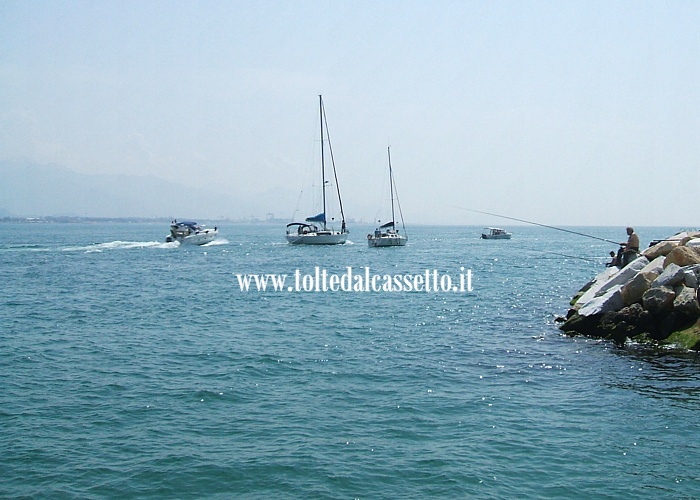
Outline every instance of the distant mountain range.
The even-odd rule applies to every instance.
[[[0,161],[0,217],[76,216],[87,217],[166,217],[212,219],[227,218],[242,219],[254,216],[264,219],[276,209],[286,211],[282,216],[292,213],[297,195],[290,191],[280,190],[253,194],[231,193],[227,194],[208,189],[205,184],[198,186],[188,186],[152,176],[114,175],[91,175],[79,173],[58,165],[41,165],[26,161]]]

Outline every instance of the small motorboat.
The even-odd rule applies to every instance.
[[[218,234],[218,229],[215,225],[214,229],[210,229],[193,221],[181,221],[173,220],[170,227],[170,234],[166,238],[166,242],[173,242],[177,241],[181,244],[203,245],[211,242],[217,238]]]
[[[499,228],[489,227],[485,227],[480,238],[485,239],[511,239],[512,234],[503,229]]]

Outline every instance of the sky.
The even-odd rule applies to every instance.
[[[302,193],[314,165],[318,143],[318,94],[323,96],[346,217],[371,221],[388,201],[387,147],[391,145],[391,159],[406,224],[508,224],[502,219],[464,210],[471,209],[552,225],[699,226],[700,198],[700,1],[339,1],[30,1],[3,0],[0,13],[0,160],[27,159],[40,164],[57,164],[85,174],[153,175],[166,180],[208,186],[223,194],[269,197],[270,213],[290,218],[295,210],[281,193]]]

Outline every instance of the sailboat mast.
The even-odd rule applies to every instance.
[[[337,170],[336,170],[332,146],[327,124],[327,120],[325,114],[325,110],[323,110],[323,122],[325,123],[326,131],[326,135],[331,162],[332,163],[334,179],[336,187],[336,193],[337,193],[342,225],[341,226],[341,233],[346,233],[347,232],[341,194],[338,181]]]
[[[319,95],[320,124],[321,155],[322,171],[322,190],[323,212],[323,229],[326,230],[326,192],[325,169],[324,146],[324,125],[323,121],[324,117],[322,95]]]
[[[394,186],[393,177],[390,154],[390,145],[387,149],[388,153],[389,172],[390,180],[391,205],[391,218],[393,229],[396,230],[395,218],[394,207],[394,194],[393,190]]]

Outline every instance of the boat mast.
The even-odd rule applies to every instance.
[[[324,113],[323,106],[322,95],[319,95],[320,126],[321,153],[322,171],[322,190],[323,212],[323,229],[326,230],[326,191],[325,170],[324,147]]]
[[[394,231],[396,230],[395,217],[394,208],[393,177],[391,162],[390,153],[390,145],[387,149],[388,153],[389,172],[390,180],[391,206],[391,216],[392,226]]]
[[[400,201],[393,176],[393,169],[391,165],[390,152],[389,153],[389,160],[390,182],[391,187],[392,209],[392,216],[394,229],[396,229],[396,224],[394,212],[394,198],[395,198],[401,220],[402,226],[404,232],[404,236],[408,236],[406,230]],[[396,191],[396,193],[393,192]]]
[[[329,151],[332,164],[334,177],[338,199],[341,216],[341,233],[346,233],[347,231],[342,202],[342,198],[340,192],[337,174],[337,171],[335,165],[331,142],[330,135],[328,131],[327,120],[325,116],[325,109],[322,109],[323,116],[323,120],[322,120],[325,124],[326,130],[326,134],[329,145]],[[323,187],[325,188],[325,182]],[[324,197],[325,195],[325,190],[324,191]],[[325,211],[325,205],[324,208]]]

